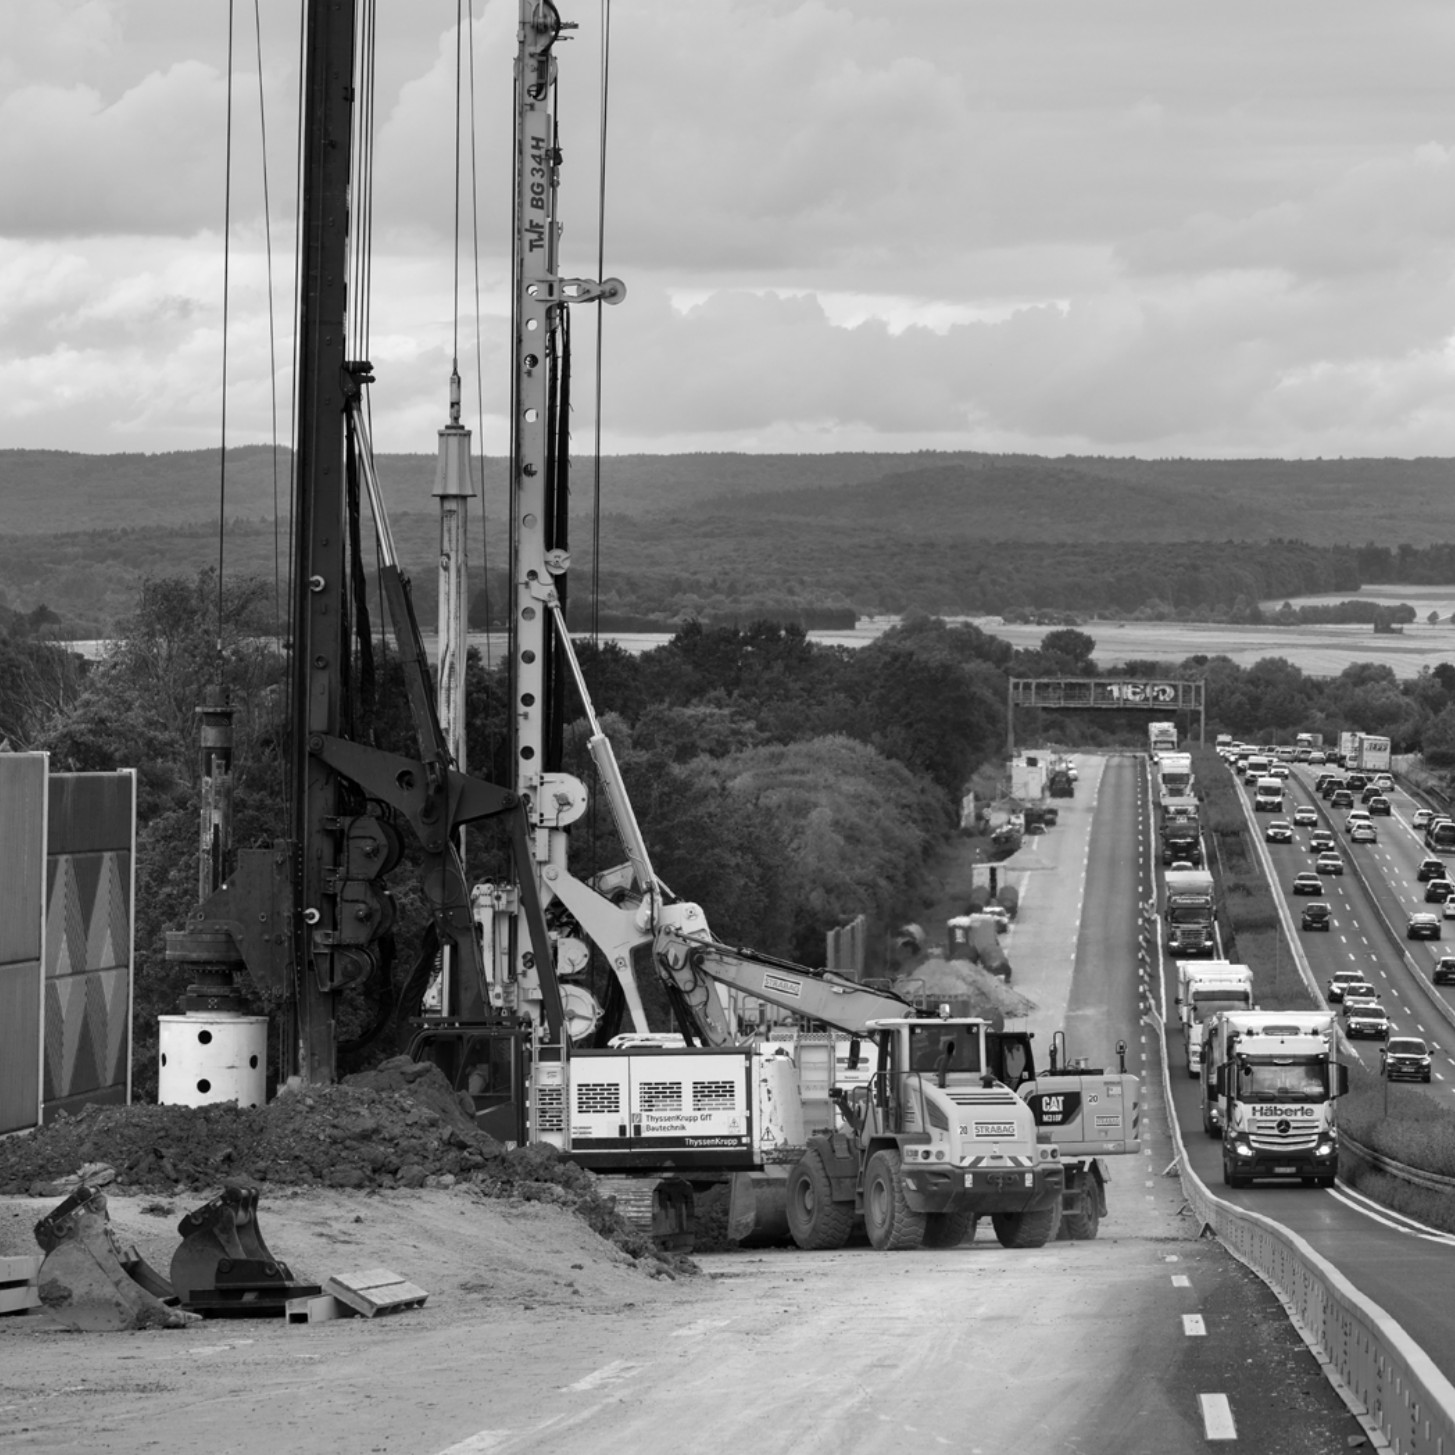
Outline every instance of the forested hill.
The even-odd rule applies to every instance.
[[[608,456],[601,463],[602,509],[631,517],[710,516],[728,526],[735,519],[810,521],[825,519],[935,540],[950,536],[1023,541],[1299,540],[1320,546],[1455,541],[1455,460],[1198,461],[917,452],[800,455],[704,454]],[[63,452],[0,450],[0,534],[36,534],[215,521],[221,472],[217,451],[97,456]],[[267,519],[288,505],[288,453],[254,445],[227,452],[226,513],[233,519]],[[380,456],[379,469],[391,511],[432,511],[433,454]],[[590,461],[576,460],[572,487],[583,513],[593,485]],[[498,500],[504,487],[504,461],[485,459],[487,494]]]

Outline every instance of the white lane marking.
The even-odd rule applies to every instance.
[[[1207,1335],[1203,1316],[1196,1314],[1185,1314],[1181,1316],[1184,1335],[1190,1337]]]
[[[623,1360],[616,1360],[604,1366],[572,1384],[562,1387],[568,1392],[587,1392],[609,1384],[619,1383],[632,1377],[647,1366],[640,1363],[635,1363]]]
[[[1360,1212],[1373,1221],[1390,1228],[1428,1241],[1455,1246],[1455,1235],[1434,1230],[1419,1222],[1373,1201],[1341,1182],[1336,1189],[1330,1191],[1331,1196],[1353,1210]]]
[[[1207,1440],[1237,1440],[1237,1432],[1228,1397],[1220,1392],[1198,1395],[1199,1404]]]
[[[1190,1276],[1183,1274],[1175,1274],[1171,1276],[1171,1284],[1175,1287],[1190,1287]]]

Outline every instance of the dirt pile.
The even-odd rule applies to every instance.
[[[595,1231],[635,1257],[658,1257],[648,1238],[618,1215],[613,1200],[600,1194],[592,1175],[543,1145],[508,1150],[476,1127],[437,1068],[400,1057],[338,1085],[286,1091],[265,1108],[241,1109],[233,1102],[193,1108],[170,1106],[93,1107],[24,1136],[0,1139],[0,1194],[60,1197],[71,1191],[83,1167],[88,1181],[135,1193],[201,1193],[231,1181],[273,1186],[384,1190],[469,1185],[484,1197],[556,1204],[583,1218]],[[692,1265],[668,1258],[672,1268]]]

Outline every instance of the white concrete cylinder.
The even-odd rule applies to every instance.
[[[195,1106],[235,1100],[240,1107],[261,1107],[265,1102],[267,1017],[200,1013],[159,1016],[159,1054],[158,1103]]]

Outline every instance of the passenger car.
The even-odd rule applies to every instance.
[[[1341,856],[1336,852],[1326,852],[1320,854],[1316,860],[1315,868],[1318,875],[1344,875],[1344,863]]]
[[[1268,823],[1265,832],[1265,840],[1270,843],[1291,843],[1294,837],[1293,826],[1288,820],[1276,819]]]
[[[1426,882],[1433,879],[1443,879],[1448,877],[1447,869],[1443,860],[1437,857],[1425,857],[1417,868],[1417,881]]]
[[[1425,828],[1434,817],[1434,811],[1429,808],[1419,808],[1413,815],[1411,821],[1412,827],[1419,829]]]
[[[1388,798],[1380,792],[1367,800],[1367,808],[1370,815],[1390,816],[1392,812],[1392,807]]]
[[[1350,843],[1372,843],[1377,842],[1378,836],[1375,827],[1370,823],[1359,823],[1354,825],[1350,831]]]
[[[1318,825],[1318,813],[1311,805],[1301,805],[1294,811],[1294,822],[1296,826],[1305,827],[1313,827]]]
[[[1432,974],[1432,980],[1435,984],[1448,983],[1455,983],[1455,956],[1442,955],[1433,967]]]
[[[1304,906],[1301,917],[1301,929],[1329,931],[1331,920],[1331,910],[1328,902],[1318,900]]]
[[[1319,765],[1324,764],[1327,760],[1325,754],[1318,751],[1314,751],[1309,754],[1308,762],[1312,765]]]
[[[1322,885],[1316,872],[1304,871],[1296,875],[1292,883],[1291,892],[1295,895],[1311,894],[1316,895],[1320,894],[1322,890]]]
[[[1309,847],[1312,852],[1333,850],[1336,846],[1336,841],[1332,832],[1324,828],[1316,831],[1310,836]]]
[[[1431,1059],[1427,1045],[1421,1037],[1390,1037],[1380,1051],[1380,1071],[1388,1080],[1405,1079],[1429,1082],[1431,1078]]]
[[[1352,793],[1360,793],[1368,787],[1369,781],[1365,775],[1360,773],[1353,773],[1346,776],[1345,785]]]
[[[1444,901],[1442,916],[1445,919],[1455,919],[1455,894]]]
[[[1360,971],[1347,969],[1335,972],[1328,984],[1327,999],[1332,1003],[1339,1003],[1343,998],[1346,988],[1350,986],[1367,987],[1368,983],[1364,981]]]
[[[1357,825],[1371,823],[1371,819],[1367,810],[1357,809],[1352,811],[1346,816],[1343,827],[1346,835],[1351,833]]]
[[[1354,795],[1348,788],[1338,788],[1332,794],[1329,800],[1332,808],[1352,808],[1354,804]]]
[[[1407,928],[1407,939],[1413,940],[1422,938],[1439,939],[1443,936],[1440,918],[1433,913],[1425,912],[1416,912],[1409,917]]]
[[[1455,891],[1455,887],[1448,878],[1432,878],[1426,884],[1424,899],[1426,903],[1444,903]]]
[[[1367,1002],[1359,1001],[1348,1009],[1345,1018],[1345,1031],[1350,1038],[1359,1037],[1387,1039],[1390,1029],[1388,1013],[1378,1002]]]

